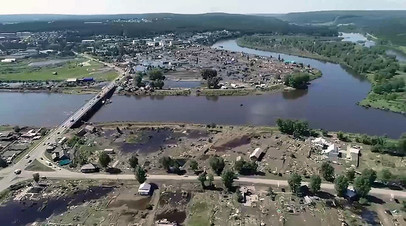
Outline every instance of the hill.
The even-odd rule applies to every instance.
[[[388,40],[397,45],[406,45],[406,10],[399,10],[397,11],[324,11],[314,12],[292,13],[280,15],[274,15],[278,18],[288,22],[300,25],[324,25],[332,27],[340,26],[340,30],[346,27],[354,27],[364,32],[372,33],[377,36],[386,40]],[[346,25],[348,26],[341,26]]]
[[[94,15],[90,16],[72,15],[21,15],[19,20],[36,18],[36,20],[10,23],[4,23],[0,25],[0,32],[8,32],[27,31],[36,32],[41,31],[72,30],[79,31],[80,35],[88,36],[96,34],[124,35],[132,37],[151,35],[159,33],[172,32],[202,32],[226,29],[232,31],[239,31],[246,34],[255,33],[305,34],[314,35],[333,35],[337,33],[334,29],[323,27],[294,25],[276,18],[250,15],[215,13],[208,14],[196,14],[192,15],[180,14],[144,14],[122,15]],[[0,21],[7,21],[16,20],[16,15],[8,15],[4,16],[0,16]],[[130,19],[136,20],[147,19],[143,22],[125,21]],[[90,22],[99,22],[97,23],[88,23]]]

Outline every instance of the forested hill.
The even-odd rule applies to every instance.
[[[209,14],[197,14],[193,15],[177,14],[149,14],[127,15],[110,15],[88,16],[75,16],[41,15],[37,15],[37,20],[33,20],[24,22],[8,23],[3,23],[0,27],[0,32],[6,32],[29,31],[33,32],[42,31],[69,30],[75,30],[84,35],[102,34],[123,35],[132,37],[148,35],[167,32],[200,32],[226,29],[232,31],[240,31],[247,34],[254,33],[304,34],[325,36],[337,34],[336,30],[326,27],[304,26],[294,25],[276,18],[259,16],[217,13],[211,13]],[[150,22],[134,22],[122,21],[118,22],[117,19],[125,20],[134,19],[146,19]],[[12,19],[9,15],[6,19],[0,15],[0,20]],[[53,18],[56,19],[50,21],[44,20]],[[29,18],[34,18],[27,15],[25,16]],[[44,21],[38,19],[39,17]]]
[[[362,31],[372,33],[382,38],[390,41],[394,44],[401,45],[406,45],[406,10],[399,10],[397,11],[324,11],[314,12],[292,13],[281,15],[273,15],[287,22],[303,25],[324,25],[334,27],[340,26],[343,28],[351,28],[351,26],[355,29],[359,29]],[[346,24],[348,26],[341,26]]]

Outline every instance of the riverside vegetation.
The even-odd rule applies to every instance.
[[[334,37],[293,36],[264,36],[256,35],[254,36],[245,36],[237,40],[238,45],[246,47],[270,51],[275,51],[322,60],[338,63],[347,67],[362,75],[366,76],[372,84],[372,90],[365,99],[360,102],[362,106],[388,110],[402,113],[406,112],[406,90],[405,86],[406,72],[406,65],[402,65],[393,57],[386,55],[384,47],[376,46],[368,48],[349,42],[343,42],[339,39]]]

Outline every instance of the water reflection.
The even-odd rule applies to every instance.
[[[289,100],[293,100],[298,99],[306,95],[307,93],[308,95],[308,89],[304,89],[306,90],[302,90],[286,91],[282,92],[282,95],[284,99]]]

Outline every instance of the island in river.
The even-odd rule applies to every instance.
[[[393,112],[406,113],[406,88],[405,84],[406,76],[406,66],[403,62],[398,62],[395,58],[387,55],[383,47],[377,46],[364,47],[355,43],[340,40],[336,38],[303,36],[264,36],[256,35],[254,36],[245,36],[237,40],[238,45],[245,47],[256,49],[281,52],[321,60],[338,63],[349,68],[357,73],[366,77],[372,83],[372,89],[364,100],[359,103],[363,106],[393,111]]]

